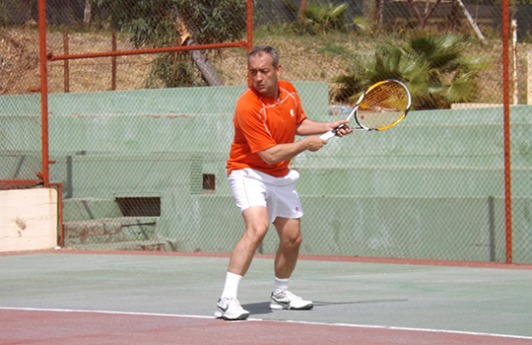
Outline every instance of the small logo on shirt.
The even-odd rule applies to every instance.
[[[296,116],[295,115],[294,109],[290,109],[290,116],[292,117]]]

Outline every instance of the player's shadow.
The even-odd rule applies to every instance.
[[[366,304],[386,303],[390,303],[405,302],[409,300],[407,299],[376,299],[374,300],[363,300],[359,301],[341,302],[337,302],[315,301],[314,303],[314,307],[322,307],[338,305],[345,305]]]
[[[376,299],[374,300],[365,300],[355,301],[337,302],[315,301],[314,304],[314,309],[323,307],[345,305],[367,304],[386,303],[392,303],[405,302],[409,299]],[[270,302],[262,302],[256,303],[245,304],[241,306],[252,314],[266,314],[273,313],[269,306]]]
[[[243,304],[242,307],[247,310],[252,314],[265,314],[272,313],[272,312],[269,306],[271,304],[268,302],[259,302],[261,303],[257,303]]]

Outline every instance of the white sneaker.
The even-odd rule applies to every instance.
[[[236,298],[228,298],[222,297],[224,298],[220,298],[217,304],[217,309],[213,315],[217,318],[221,318],[227,320],[243,320],[247,319],[249,315],[249,311],[242,308],[239,302]]]
[[[286,291],[276,294],[272,293],[271,298],[270,309],[277,310],[285,309],[300,310],[308,310],[313,308],[313,301],[303,300],[301,297],[297,296],[290,292],[286,290]]]

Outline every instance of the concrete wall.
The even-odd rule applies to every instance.
[[[308,254],[407,257],[459,260],[504,261],[505,253],[503,112],[501,106],[491,108],[411,112],[402,124],[392,130],[380,133],[358,132],[348,139],[334,140],[318,153],[304,153],[293,160],[293,167],[302,173],[298,187],[305,211],[303,252]],[[50,95],[50,158],[57,162],[51,166],[51,180],[64,183],[65,222],[73,222],[88,218],[106,218],[109,203],[120,197],[160,197],[161,214],[152,233],[169,245],[165,249],[183,251],[228,252],[241,235],[242,221],[234,204],[225,179],[225,162],[232,137],[232,117],[234,102],[244,87],[213,87],[209,88],[174,89]],[[532,262],[532,240],[528,233],[532,225],[530,217],[531,193],[530,106],[512,107],[513,158],[512,165],[514,208],[514,258],[516,262]],[[327,120],[327,85],[319,83],[296,83],[308,115],[317,120]],[[261,251],[270,254],[275,250],[276,237],[273,231],[268,234]],[[204,190],[202,184],[203,174],[215,175],[216,190]],[[14,127],[18,116],[25,120],[29,117],[6,111],[0,113]],[[35,104],[21,97],[22,114],[30,114]],[[39,151],[37,143],[21,142],[26,154]]]

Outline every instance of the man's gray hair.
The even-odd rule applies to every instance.
[[[262,53],[264,53],[269,54],[272,58],[272,63],[275,68],[279,66],[279,55],[275,48],[274,48],[270,46],[260,45],[262,46],[257,46],[252,49],[248,54],[248,59],[256,55],[262,55]]]

